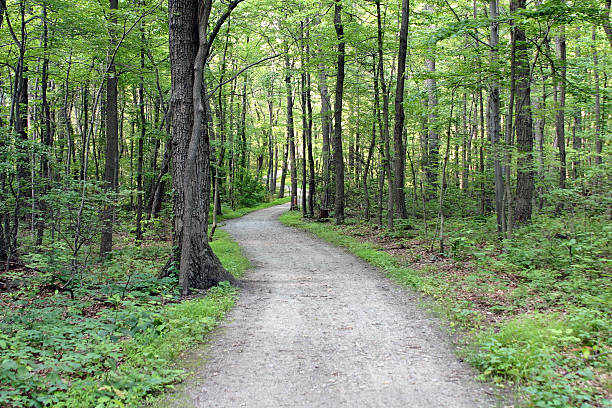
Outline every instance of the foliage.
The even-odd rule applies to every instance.
[[[73,407],[140,406],[143,399],[165,390],[183,377],[184,371],[174,367],[174,362],[181,352],[205,340],[206,334],[215,327],[234,301],[236,290],[225,283],[208,291],[205,296],[178,303],[178,294],[174,278],[158,279],[155,275],[160,257],[167,257],[169,252],[167,244],[140,247],[128,247],[115,253],[113,258],[89,271],[84,285],[75,290],[75,299],[70,299],[66,293],[51,290],[39,291],[35,281],[28,282],[31,286],[13,294],[0,297],[2,304],[0,344],[0,405],[13,407],[37,406]],[[238,277],[249,267],[249,263],[226,232],[219,230],[211,246],[226,268]]]

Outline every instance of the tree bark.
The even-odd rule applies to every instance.
[[[532,201],[534,185],[533,164],[533,133],[530,91],[530,68],[525,29],[515,23],[513,30],[514,34],[515,52],[514,56],[516,93],[515,122],[517,148],[519,155],[517,162],[517,173],[516,202],[514,210],[514,221],[519,225],[528,223],[531,219],[532,211]],[[511,0],[511,12],[515,12],[526,7],[526,0]]]
[[[558,67],[560,71],[558,75],[556,92],[555,96],[557,97],[556,128],[557,141],[559,150],[559,188],[566,189],[566,179],[567,175],[566,166],[565,131],[565,116],[566,94],[566,79],[567,75],[566,58],[566,47],[565,26],[561,26],[559,35],[556,40],[556,49],[559,62]],[[557,212],[563,207],[562,202],[557,205]]]
[[[596,27],[593,27],[592,31],[593,51],[593,76],[595,88],[595,103],[594,110],[595,132],[595,164],[602,164],[602,157],[601,118],[601,100],[600,89],[599,64],[599,59],[595,44],[596,38]],[[606,1],[609,7],[610,1]]]
[[[428,118],[427,153],[426,168],[425,170],[429,193],[426,191],[427,199],[432,198],[435,194],[437,184],[439,160],[439,136],[437,128],[437,107],[438,103],[437,96],[437,88],[436,79],[432,76],[435,74],[436,64],[433,48],[430,47],[425,62],[425,66],[430,76],[425,81],[428,97],[428,109],[429,111]],[[424,8],[430,12],[433,12],[433,7],[427,4]],[[431,26],[432,32],[436,26]]]
[[[105,165],[103,179],[106,193],[114,194],[117,188],[116,181],[116,174],[118,170],[118,124],[117,101],[117,80],[115,64],[113,59],[109,65],[107,77],[106,102],[106,138]],[[102,232],[100,250],[100,255],[104,256],[112,250],[112,241],[114,210],[114,203],[105,204],[101,215],[102,221]],[[117,24],[117,18],[115,14],[111,14],[110,22],[111,26],[109,32],[111,37],[110,44],[110,49],[114,49],[116,42],[114,29],[114,25]],[[118,0],[110,0],[110,5],[111,13],[118,9]],[[114,201],[114,197],[110,200]]]
[[[383,36],[381,6],[380,0],[376,0],[377,12],[377,31],[378,53],[378,71],[383,102],[382,111],[383,123],[382,136],[384,147],[383,163],[384,173],[387,177],[388,189],[388,198],[387,227],[393,230],[394,210],[394,188],[393,177],[391,167],[390,139],[389,120],[389,101],[386,83],[384,75],[383,40]],[[375,96],[377,100],[379,96]]]
[[[291,82],[291,72],[290,74],[291,67],[288,52],[288,48],[285,57],[285,77],[287,108],[287,122],[286,127],[289,150],[290,168],[290,173],[291,189],[290,193],[291,199],[291,210],[297,210],[297,176],[296,153],[293,114],[293,98]]]
[[[489,5],[489,10],[491,21],[489,45],[490,45],[490,65],[494,71],[489,86],[489,93],[487,109],[487,116],[488,122],[487,127],[488,135],[492,148],[494,168],[494,182],[497,228],[500,235],[503,233],[503,219],[504,215],[503,200],[503,177],[501,163],[501,156],[500,135],[501,131],[500,120],[500,94],[499,83],[495,73],[498,62],[499,25],[498,18],[498,7],[497,0],[490,0]]]
[[[177,249],[174,255],[174,261],[179,261],[179,284],[183,295],[188,294],[192,288],[205,289],[225,280],[235,282],[234,278],[224,269],[208,243],[207,232],[210,201],[210,158],[209,143],[203,97],[203,72],[212,43],[224,21],[240,1],[233,1],[218,21],[210,35],[207,34],[208,22],[213,0],[205,0],[200,13],[198,0],[169,0],[169,35],[172,82],[172,161],[174,197],[174,244]]]
[[[144,97],[144,78],[143,74],[145,66],[145,54],[144,49],[141,49],[140,58],[140,69],[141,67],[140,82],[138,91],[140,135],[138,139],[137,158],[137,196],[136,231],[136,242],[141,243],[143,236],[142,225],[143,203],[144,186],[143,181],[144,141],[146,134],[145,102]],[[144,47],[145,37],[143,28],[141,28],[141,37],[142,47]]]
[[[336,224],[340,225],[344,223],[344,167],[342,147],[342,112],[344,80],[345,50],[344,28],[342,21],[342,0],[335,2],[334,11],[334,25],[338,42],[337,47],[337,70],[334,111],[334,129],[333,146],[334,150],[333,155],[334,159],[335,181],[336,186],[335,191],[335,203],[334,208],[335,212]]]
[[[287,139],[284,146],[283,153],[283,164],[281,172],[281,182],[280,182],[278,198],[283,198],[285,193],[286,178],[288,167],[289,144],[289,140]]]
[[[395,102],[395,119],[393,139],[394,141],[394,185],[395,191],[394,195],[398,216],[403,219],[407,219],[408,215],[406,207],[404,187],[405,181],[405,147],[403,141],[403,130],[405,117],[403,103],[404,95],[405,73],[407,45],[408,26],[409,20],[409,0],[402,0],[402,8],[401,23],[399,41],[398,66]]]
[[[50,187],[51,170],[50,166],[49,157],[52,154],[51,149],[53,139],[51,121],[51,113],[47,93],[49,77],[48,36],[47,13],[47,7],[43,5],[42,15],[43,31],[43,57],[41,81],[41,98],[43,114],[42,119],[44,129],[42,139],[43,144],[47,150],[41,156],[41,170],[42,186],[38,206],[40,213],[37,219],[37,236],[36,245],[42,245],[45,226],[45,220],[48,216],[48,207],[44,196],[48,191]]]

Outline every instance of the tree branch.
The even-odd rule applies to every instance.
[[[266,57],[258,61],[248,65],[242,69],[232,77],[229,79],[219,84],[206,96],[206,100],[210,99],[216,92],[216,91],[224,85],[234,80],[235,79],[241,74],[252,67],[260,64],[268,60],[269,60],[277,58],[284,54],[277,54],[275,55]]]

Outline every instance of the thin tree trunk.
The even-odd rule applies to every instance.
[[[566,179],[567,175],[566,166],[565,131],[565,116],[566,94],[566,78],[567,74],[566,59],[566,49],[565,26],[561,26],[559,35],[556,40],[556,45],[559,62],[558,66],[560,70],[557,82],[556,97],[558,94],[556,118],[556,132],[559,151],[559,159],[560,163],[559,170],[559,188],[566,189]],[[561,210],[564,204],[560,203],[556,207],[557,212]]]
[[[313,152],[312,140],[313,118],[312,114],[311,85],[311,77],[309,71],[306,74],[306,84],[307,88],[306,92],[307,114],[307,142],[309,174],[309,190],[308,201],[309,213],[311,217],[314,217],[315,197],[316,193],[315,176],[315,166]],[[309,46],[309,30],[307,30],[306,59],[306,63],[309,64],[310,47]]]
[[[593,52],[593,74],[595,89],[595,103],[594,110],[595,132],[595,164],[602,164],[602,154],[601,115],[601,100],[600,89],[599,64],[598,54],[595,46],[596,38],[596,27],[594,26],[592,30],[592,40],[594,45],[592,46]],[[609,6],[610,1],[606,2]]]
[[[490,0],[489,5],[489,11],[491,20],[490,37],[489,41],[490,49],[490,65],[494,72],[489,85],[489,94],[487,108],[488,125],[487,126],[488,136],[492,146],[492,150],[494,166],[495,203],[496,207],[497,223],[497,228],[500,235],[503,233],[503,221],[504,217],[503,196],[503,177],[501,163],[501,156],[500,135],[501,131],[500,120],[500,92],[498,79],[495,75],[495,71],[498,64],[499,23],[498,18],[498,7],[497,0]]]
[[[428,117],[427,154],[426,170],[428,194],[427,192],[427,199],[434,197],[437,184],[439,160],[439,136],[437,128],[437,107],[438,103],[437,96],[437,85],[434,77],[436,69],[436,63],[433,48],[430,47],[425,62],[425,67],[428,72],[430,77],[425,80],[425,84],[428,96],[428,108],[429,112]],[[433,7],[426,4],[425,9],[430,12],[433,12]],[[435,29],[435,26],[431,26],[432,33]]]
[[[143,78],[145,56],[144,49],[141,49],[140,62],[141,73],[138,93],[140,134],[138,139],[137,176],[137,202],[136,225],[136,242],[141,244],[143,236],[142,225],[143,201],[143,195],[144,191],[143,179],[144,141],[146,134],[145,103],[144,98],[144,76]],[[141,28],[141,39],[143,46],[145,41],[144,30],[145,29]]]
[[[42,245],[45,226],[45,218],[49,216],[47,203],[44,197],[49,190],[51,179],[51,173],[50,164],[48,158],[51,154],[51,148],[53,140],[51,122],[51,115],[47,92],[49,78],[48,71],[49,66],[48,49],[48,38],[47,9],[44,4],[42,18],[43,22],[43,56],[41,84],[42,91],[41,98],[43,114],[42,119],[44,127],[42,141],[47,150],[41,156],[41,165],[42,187],[40,194],[42,196],[39,200],[38,206],[40,211],[37,221],[38,222],[36,245],[38,246]]]
[[[383,122],[382,137],[384,145],[384,154],[383,163],[384,171],[387,177],[388,189],[388,200],[387,227],[393,230],[394,210],[394,186],[391,165],[390,140],[389,119],[389,105],[388,94],[384,74],[383,41],[383,33],[382,24],[381,5],[380,0],[376,0],[377,14],[377,32],[378,54],[378,71],[382,93],[383,104],[382,109]],[[375,100],[378,100],[377,95]]]
[[[285,193],[286,178],[288,169],[289,142],[288,137],[283,150],[283,164],[281,172],[281,182],[280,182],[278,198],[283,198]]]
[[[285,71],[286,69],[285,78],[286,89],[287,111],[287,136],[289,149],[291,192],[291,210],[297,210],[297,176],[296,153],[293,116],[293,97],[291,84],[290,63],[288,52],[285,55]]]
[[[334,10],[334,25],[338,42],[337,47],[337,70],[334,113],[334,129],[333,146],[334,150],[333,155],[334,159],[335,181],[336,186],[335,193],[335,204],[334,208],[335,212],[336,224],[344,224],[344,167],[342,147],[342,111],[345,68],[345,48],[344,29],[342,21],[342,4],[341,0],[335,3]]]

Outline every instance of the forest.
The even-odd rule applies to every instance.
[[[344,248],[379,268],[396,284],[419,292],[460,338],[460,355],[480,373],[480,379],[512,391],[518,407],[609,407],[612,402],[612,281],[612,128],[612,31],[609,0],[403,0],[399,1],[297,0],[0,0],[0,407],[44,407],[156,406],[186,372],[174,364],[182,353],[202,343],[240,296],[239,281],[252,265],[222,223],[260,209],[290,203],[281,221]]]

